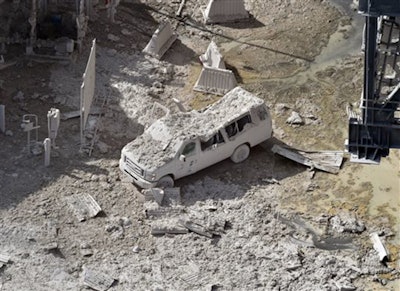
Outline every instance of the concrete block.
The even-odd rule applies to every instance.
[[[237,21],[237,20],[249,18],[249,15],[244,6],[244,0],[210,0],[203,14],[204,18],[206,24],[215,23],[220,23]]]
[[[200,56],[200,60],[204,66],[208,66],[214,68],[224,69],[226,68],[223,59],[222,55],[221,55],[215,42],[211,41],[208,47],[206,52],[202,55]]]
[[[173,31],[170,23],[166,22],[165,23],[161,23],[157,30],[154,33],[151,39],[147,45],[143,50],[143,52],[152,56],[158,59],[160,59],[170,47],[177,38],[176,34]]]
[[[223,95],[237,86],[237,82],[233,73],[231,70],[221,69],[204,66],[196,83],[193,90],[209,93],[213,93],[219,95]]]
[[[0,105],[0,130],[3,134],[4,133],[6,132],[5,127],[5,105]]]

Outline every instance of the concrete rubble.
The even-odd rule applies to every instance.
[[[162,22],[152,36],[149,42],[143,50],[143,52],[152,56],[160,60],[162,57],[171,46],[177,38],[177,36],[172,29],[170,22]]]
[[[225,68],[225,64],[221,55],[215,42],[211,41],[208,47],[206,52],[200,56],[200,60],[203,65],[203,67],[193,89],[197,91],[222,95],[236,87],[237,83],[236,79],[233,72]]]
[[[381,172],[345,162],[337,176],[313,171],[273,154],[262,146],[257,146],[247,162],[239,165],[226,161],[177,182],[177,187],[143,195],[136,187],[126,181],[118,168],[121,146],[140,135],[152,119],[149,114],[155,101],[175,112],[179,110],[171,98],[177,98],[188,112],[211,104],[219,97],[193,93],[192,88],[197,76],[196,60],[215,36],[231,66],[239,72],[245,88],[265,100],[270,108],[276,107],[280,112],[272,112],[275,139],[302,148],[338,148],[342,143],[344,113],[340,113],[343,105],[358,97],[362,76],[360,54],[340,60],[335,49],[335,65],[321,65],[318,56],[332,34],[339,37],[340,48],[349,40],[356,40],[350,32],[354,20],[329,6],[327,1],[301,0],[287,2],[277,1],[245,1],[246,7],[265,27],[249,27],[256,23],[209,26],[202,31],[191,25],[204,21],[199,8],[209,0],[186,1],[180,19],[173,18],[181,1],[121,1],[113,24],[107,17],[107,9],[96,10],[87,35],[98,40],[96,51],[96,96],[108,101],[99,123],[89,114],[87,128],[99,127],[97,139],[106,144],[95,150],[90,158],[79,153],[79,120],[72,118],[61,122],[57,142],[59,157],[51,161],[51,168],[44,168],[42,156],[25,155],[26,134],[20,127],[21,116],[27,112],[37,114],[41,126],[45,122],[48,108],[61,106],[63,113],[80,109],[79,91],[92,40],[86,37],[82,41],[82,55],[69,65],[30,63],[24,60],[0,71],[1,79],[6,80],[0,92],[2,102],[6,107],[6,129],[13,137],[0,136],[0,291],[31,290],[73,291],[80,290],[299,290],[396,290],[400,279],[399,269],[396,203],[386,203],[385,197],[398,193],[397,153],[381,163],[388,171]],[[141,54],[150,37],[149,28],[166,20],[170,21],[182,40],[164,62]],[[81,223],[66,198],[90,194],[104,212]],[[368,235],[376,231],[391,257],[382,261]],[[295,129],[284,122],[293,109],[300,113],[306,126]],[[25,43],[5,45],[13,57]],[[40,149],[49,130],[43,125],[39,130]],[[316,60],[316,66],[302,59],[297,59],[295,55]],[[120,38],[118,42],[109,42],[108,33]],[[18,91],[23,92],[23,99],[12,101]],[[76,6],[76,1],[57,1],[61,4]],[[94,209],[89,206],[81,215],[86,217]],[[234,38],[241,42],[232,42],[221,35]],[[125,28],[130,34],[119,33]]]
[[[77,194],[65,197],[65,200],[68,204],[72,211],[78,219],[79,221],[83,221],[94,217],[100,212],[103,210],[100,207],[94,199],[90,194]]]

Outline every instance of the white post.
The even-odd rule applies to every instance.
[[[51,140],[50,138],[46,138],[43,143],[44,147],[44,153],[45,157],[44,162],[44,164],[47,168],[50,164],[50,160],[51,146]]]
[[[55,142],[55,138],[56,138],[60,122],[60,110],[55,108],[51,108],[48,112],[47,116],[48,120],[48,136],[51,140],[52,144],[52,147],[55,148],[56,146]]]

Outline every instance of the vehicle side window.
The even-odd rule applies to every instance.
[[[220,131],[217,132],[219,133],[217,133],[208,140],[205,142],[201,142],[201,150],[203,151],[210,148],[214,145],[216,145],[224,142],[223,136],[222,135]]]
[[[237,134],[238,131],[237,128],[236,122],[234,122],[225,127],[226,132],[229,138],[232,137]]]
[[[258,115],[260,120],[264,120],[267,119],[268,115],[268,114],[265,108],[263,107],[259,108],[259,110]]]
[[[187,144],[184,148],[182,152],[182,155],[189,156],[194,154],[195,152],[196,144],[195,142],[191,142]]]
[[[246,124],[251,123],[251,119],[250,115],[247,115],[243,117],[237,121],[239,132],[241,132]]]

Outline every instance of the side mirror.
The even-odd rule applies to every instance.
[[[183,162],[187,161],[186,160],[186,156],[184,155],[180,155],[179,160]]]

